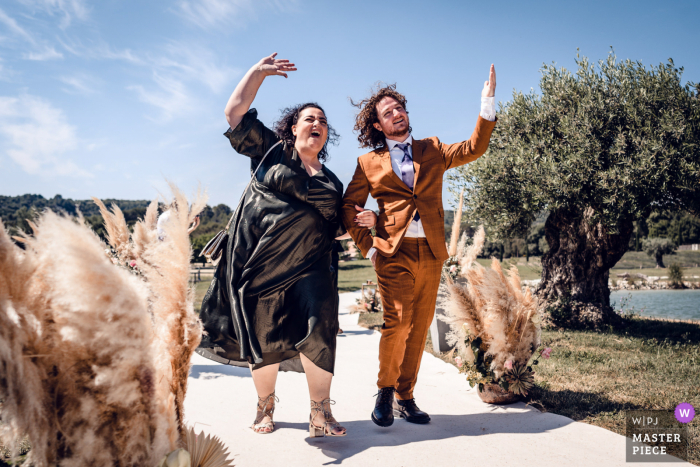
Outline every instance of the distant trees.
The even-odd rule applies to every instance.
[[[670,239],[654,238],[649,238],[644,240],[642,248],[647,254],[655,259],[657,268],[665,268],[663,261],[663,255],[673,254],[677,247]]]
[[[92,200],[74,200],[64,198],[60,195],[47,199],[40,195],[27,194],[19,196],[0,196],[0,218],[12,236],[24,232],[32,232],[28,222],[33,220],[45,209],[74,216],[80,212],[88,224],[101,238],[106,239],[106,233],[99,210]],[[232,213],[231,208],[223,203],[213,207],[207,206],[200,215],[200,226],[191,235],[194,253],[192,262],[201,262],[202,258],[198,257],[200,251],[213,236],[220,230],[224,228]],[[147,200],[127,200],[105,199],[104,202],[108,207],[112,204],[119,206],[124,215],[128,226],[133,226],[138,220],[143,218],[147,208],[151,201]]]
[[[509,238],[525,235],[539,212],[548,212],[544,230],[549,250],[542,259],[543,271],[537,295],[554,309],[565,303],[567,309],[557,324],[567,327],[594,326],[612,322],[616,317],[610,305],[609,271],[629,248],[635,221],[646,217],[652,210],[700,212],[700,85],[681,83],[682,71],[671,62],[650,68],[629,60],[620,62],[612,55],[595,65],[585,58],[577,58],[578,70],[574,73],[551,66],[543,66],[539,93],[514,93],[513,100],[500,109],[488,153],[477,161],[457,169],[448,176],[455,192],[465,190],[466,218],[486,224],[490,238]]]

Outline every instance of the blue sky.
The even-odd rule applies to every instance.
[[[208,189],[211,204],[235,205],[249,177],[247,161],[233,151],[222,134],[227,127],[222,109],[242,74],[260,58],[274,52],[295,62],[299,69],[288,78],[267,78],[254,104],[264,122],[271,125],[283,107],[310,100],[320,102],[342,139],[327,164],[347,185],[361,150],[352,131],[354,111],[347,98],[362,99],[375,81],[394,82],[407,97],[414,137],[436,136],[449,143],[468,139],[478,116],[480,91],[492,62],[498,74],[497,101],[509,101],[514,90],[537,90],[542,63],[553,63],[574,70],[576,50],[593,59],[605,58],[612,45],[619,59],[628,58],[655,65],[672,57],[677,65],[685,67],[684,80],[700,82],[700,30],[695,23],[700,15],[700,1],[512,2],[431,1],[183,0],[178,1],[86,0],[4,0],[0,5],[0,195],[38,193],[48,197],[150,199],[166,191],[164,180],[169,178],[191,194],[199,182]]]

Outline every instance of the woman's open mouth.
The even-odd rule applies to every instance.
[[[311,132],[311,136],[316,138],[320,138],[321,137],[321,133],[318,131],[315,130]]]

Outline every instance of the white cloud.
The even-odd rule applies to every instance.
[[[18,24],[16,20],[8,15],[0,8],[0,24],[5,25],[7,29],[11,32],[13,36],[21,39],[30,46],[31,51],[24,53],[23,58],[30,60],[41,61],[45,60],[63,58],[63,55],[52,46],[47,45],[42,41],[39,40]]]
[[[63,55],[52,47],[45,47],[42,51],[38,52],[32,52],[24,54],[23,57],[28,60],[41,61],[53,59],[58,59],[63,58]]]
[[[285,11],[296,6],[296,0],[184,0],[179,2],[174,12],[187,21],[203,29],[220,28],[243,28],[246,22],[257,19],[257,11],[261,7],[278,11]]]
[[[240,74],[239,70],[224,66],[217,65],[221,60],[210,51],[204,48],[191,46],[181,43],[172,43],[165,48],[168,55],[156,60],[156,66],[173,73],[179,74],[182,79],[202,83],[214,92],[220,92],[226,85],[230,84],[232,76],[236,76]]]
[[[186,20],[204,29],[223,26],[227,24],[231,25],[237,23],[241,17],[255,17],[254,0],[192,0],[190,1],[181,1],[178,5],[176,13]]]
[[[67,88],[62,89],[67,93],[87,95],[96,93],[93,85],[94,79],[84,74],[69,76],[64,76],[59,78],[60,81],[69,86],[68,90]]]
[[[181,115],[188,111],[193,105],[193,101],[188,92],[184,83],[176,79],[169,77],[162,76],[155,70],[152,77],[159,89],[155,90],[147,90],[142,86],[138,85],[130,86],[126,88],[137,93],[139,99],[143,102],[156,107],[162,111],[162,121],[168,121],[177,115]]]
[[[8,15],[0,8],[0,23],[4,24],[14,35],[22,38],[31,44],[35,45],[36,43],[35,39],[23,28],[12,18]]]
[[[57,15],[61,17],[60,27],[63,29],[67,28],[75,18],[83,21],[88,19],[89,12],[84,0],[20,0],[20,2],[27,6],[35,9],[42,10],[46,13],[52,16]]]
[[[155,86],[132,85],[126,89],[136,92],[141,101],[157,108],[161,111],[160,121],[166,122],[185,114],[196,107],[196,100],[197,85],[205,87],[215,93],[219,92],[232,82],[233,78],[241,74],[237,69],[219,65],[220,59],[208,49],[174,42],[165,47],[165,53],[160,56],[145,58],[141,63],[150,64],[152,71],[152,78]]]
[[[90,173],[77,165],[65,156],[67,152],[77,150],[80,145],[74,126],[68,124],[62,111],[54,107],[48,102],[35,96],[24,95],[19,97],[0,97],[0,135],[4,136],[4,146],[6,154],[26,172],[32,174],[46,174],[86,178],[93,177]]]

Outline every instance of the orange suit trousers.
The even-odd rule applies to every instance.
[[[433,319],[443,262],[436,259],[425,238],[404,238],[397,252],[390,258],[379,253],[375,263],[379,289],[384,309],[384,319],[379,348],[379,366],[378,388],[392,387],[396,388],[396,397],[401,400],[412,399],[429,327]]]

